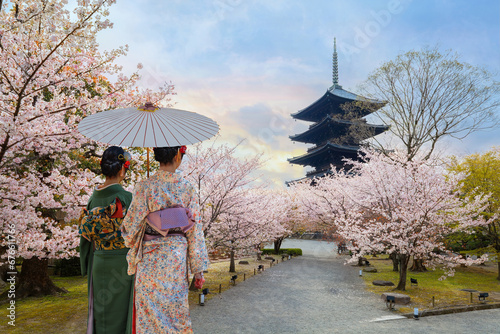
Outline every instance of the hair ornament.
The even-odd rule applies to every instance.
[[[125,151],[124,154],[119,154],[118,156],[118,160],[126,162],[129,162],[130,161],[132,157],[130,153]]]
[[[123,162],[123,165],[127,170],[130,166],[132,157],[130,153],[125,151],[124,154],[119,154],[118,156],[118,160]]]
[[[188,148],[184,145],[180,147],[179,150],[180,153],[185,154],[187,149]]]

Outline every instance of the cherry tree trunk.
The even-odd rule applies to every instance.
[[[1,265],[0,266],[0,280],[1,280],[6,282],[8,278],[7,272],[9,271],[8,268],[9,264],[5,261],[5,263]],[[0,259],[6,252],[6,247],[0,247]]]
[[[462,259],[466,260],[467,258],[466,254],[462,253],[461,255]],[[462,267],[466,267],[467,266],[463,263],[459,265]]]
[[[410,257],[408,255],[404,254],[400,254],[399,257],[399,281],[397,286],[395,290],[405,291],[406,286],[406,282],[408,265]]]
[[[284,236],[283,236],[281,237],[280,237],[274,240],[274,250],[275,254],[279,254],[279,251],[281,247],[282,243],[284,239]]]
[[[412,267],[411,266],[410,271],[415,272],[426,272],[427,270],[423,263],[423,260],[421,259],[415,259],[414,257]]]
[[[496,251],[497,263],[497,267],[498,271],[497,280],[500,280],[500,248],[498,244],[498,238],[496,241],[496,244],[494,248]],[[485,262],[482,262],[481,265],[485,265]]]
[[[8,273],[7,275],[8,269],[8,264],[4,264],[0,266],[0,280],[6,282],[8,278]]]
[[[48,259],[41,259],[34,257],[30,259],[24,259],[22,265],[19,277],[19,283],[16,290],[16,297],[21,298],[32,296],[37,296],[50,295],[67,292],[65,289],[55,286],[48,274]]]
[[[398,272],[399,270],[399,265],[398,254],[395,252],[394,252],[389,255],[391,256],[389,256],[392,261],[393,265],[393,271]]]
[[[236,272],[235,267],[235,255],[234,250],[231,250],[230,253],[230,265],[229,272]]]

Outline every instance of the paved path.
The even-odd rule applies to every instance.
[[[238,284],[234,287],[206,302],[204,306],[194,306],[191,311],[194,332],[198,334],[205,333],[392,333],[500,333],[500,310],[490,310],[421,318],[417,321],[412,319],[384,320],[393,315],[377,296],[364,291],[364,284],[359,275],[359,269],[342,264],[344,260],[331,251],[332,245],[324,242],[290,240],[285,247],[301,247],[304,251],[304,255],[270,268],[263,273]]]

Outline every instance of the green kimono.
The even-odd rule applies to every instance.
[[[102,238],[109,238],[109,231],[103,229],[102,225],[83,220],[80,226],[80,258],[82,275],[88,275],[89,306],[89,315],[87,329],[87,334],[114,333],[119,334],[132,333],[134,276],[128,276],[127,271],[128,265],[126,259],[128,248],[124,248],[120,232],[115,231],[111,242],[103,242]],[[95,189],[87,205],[87,213],[96,212],[101,208],[110,207],[115,210],[114,202],[118,199],[125,214],[132,200],[132,194],[118,184],[114,184],[99,190]],[[121,223],[121,219],[115,219],[115,223]]]

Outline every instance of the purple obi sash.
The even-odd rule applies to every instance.
[[[168,208],[148,213],[147,221],[151,228],[161,235],[157,237],[163,236],[164,237],[168,235],[169,229],[180,228],[182,232],[186,232],[194,226],[195,222],[192,218],[190,210],[186,208],[182,207],[174,207],[172,208]],[[146,240],[151,238],[145,236]]]

